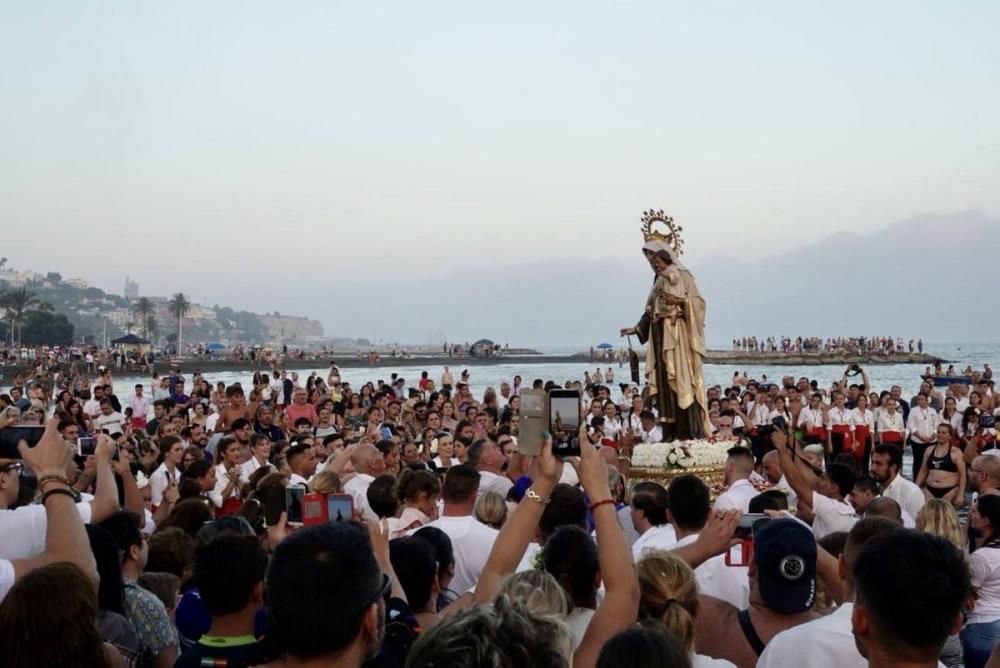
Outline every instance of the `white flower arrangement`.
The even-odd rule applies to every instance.
[[[639,444],[634,447],[632,455],[632,466],[643,468],[687,469],[690,468],[715,467],[724,465],[727,458],[727,451],[737,443],[735,440],[700,439],[702,440],[692,440]]]

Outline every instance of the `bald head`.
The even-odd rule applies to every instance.
[[[778,453],[776,450],[771,450],[764,455],[762,459],[762,468],[769,482],[776,485],[781,479],[783,474]]]
[[[982,493],[987,491],[1000,489],[1000,457],[993,455],[980,455],[973,460],[972,468],[974,472],[970,472],[970,475],[981,474],[986,478],[977,485],[980,489],[976,490]]]
[[[374,445],[368,444],[364,444],[357,447],[351,455],[351,462],[352,466],[356,472],[372,475],[376,475],[381,472],[384,467],[376,465],[378,461],[384,462],[381,452]]]
[[[896,523],[901,527],[903,524],[901,507],[895,500],[885,497],[878,497],[870,502],[865,511],[865,518],[878,517],[884,518]]]

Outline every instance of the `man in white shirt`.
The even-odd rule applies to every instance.
[[[631,515],[633,526],[640,536],[632,546],[633,556],[638,561],[646,551],[674,549],[677,539],[675,529],[669,522],[667,515],[668,498],[666,490],[661,484],[650,482],[635,484],[631,500]]]
[[[269,462],[272,444],[270,440],[266,435],[257,433],[250,435],[249,444],[251,455],[250,459],[241,465],[244,475],[248,478],[254,474],[259,468],[264,467],[275,469]]]
[[[775,450],[771,450],[765,454],[762,460],[762,469],[766,480],[771,483],[774,489],[784,492],[788,500],[789,505],[793,506],[797,505],[797,498],[794,492],[789,485],[781,467],[779,453]]]
[[[499,532],[475,519],[473,512],[478,493],[480,481],[479,473],[469,463],[448,468],[442,491],[443,509],[440,517],[426,526],[436,527],[448,535],[451,540],[455,561],[455,574],[449,589],[464,594],[475,586],[488,559],[494,543]]]
[[[754,471],[755,460],[752,453],[748,448],[741,446],[735,446],[727,451],[728,457],[726,462],[725,479],[728,489],[717,498],[715,504],[715,510],[723,510],[738,509],[742,513],[747,513],[750,500],[755,497],[758,493],[748,479]]]
[[[479,494],[491,491],[498,493],[502,498],[506,499],[508,493],[514,484],[502,471],[506,458],[498,445],[487,438],[483,438],[472,443],[467,452],[467,462],[476,468],[480,475]]]
[[[314,449],[312,443],[296,443],[287,450],[286,455],[286,460],[291,470],[291,474],[289,478],[289,485],[295,485],[307,487],[309,479],[314,475],[317,466]]]
[[[128,404],[132,411],[132,426],[137,429],[145,428],[148,414],[150,406],[148,398],[143,393],[143,384],[135,384],[135,392],[133,396],[129,398]]]
[[[797,457],[793,459],[792,450],[795,446],[788,443],[787,435],[782,430],[777,430],[771,434],[771,440],[778,452],[782,469],[800,504],[805,504],[813,509],[814,516],[812,528],[817,539],[838,531],[848,531],[857,521],[854,509],[847,500],[854,488],[855,476],[849,468],[841,464],[833,463],[829,464],[821,477],[817,478],[809,465]]]
[[[671,482],[667,493],[669,505],[668,516],[670,523],[675,528],[677,539],[676,547],[682,547],[695,542],[712,512],[708,487],[696,476],[688,474],[676,477]],[[749,589],[748,568],[744,566],[726,566],[725,555],[718,555],[703,562],[694,570],[700,593],[726,601],[741,611],[749,605]]]
[[[840,577],[845,581],[846,600],[831,614],[781,632],[771,639],[757,663],[757,668],[826,668],[831,665],[840,668],[867,668],[868,662],[858,651],[852,631],[851,619],[853,610],[854,586],[853,568],[858,555],[865,543],[876,535],[899,530],[899,526],[883,518],[868,518],[858,522],[850,531],[845,549],[839,560]]]
[[[930,407],[928,394],[922,392],[916,396],[917,406],[911,408],[907,421],[907,429],[910,435],[909,442],[912,451],[913,459],[912,478],[916,480],[921,467],[926,449],[937,444],[937,427],[941,420],[940,415],[934,408]]]
[[[95,430],[99,432],[106,430],[109,434],[123,433],[125,418],[121,413],[114,411],[110,400],[106,398],[101,400],[100,405],[100,414],[94,420]]]
[[[896,501],[904,511],[912,517],[917,517],[925,502],[925,497],[921,489],[915,484],[902,476],[902,453],[899,447],[892,444],[880,444],[875,447],[872,457],[871,474],[881,488],[882,495]]]
[[[663,441],[662,429],[656,423],[655,415],[650,411],[643,411],[640,414],[641,430],[640,436],[643,443],[658,443]]]
[[[384,456],[374,445],[366,444],[357,447],[351,455],[351,463],[356,475],[344,484],[344,492],[352,495],[354,499],[354,506],[357,512],[361,514],[362,518],[369,521],[378,521],[378,516],[372,510],[367,498],[367,489],[377,476],[382,474],[385,470]]]
[[[86,401],[83,406],[83,412],[87,414],[91,419],[98,417],[101,413],[101,401],[104,397],[104,388],[100,385],[93,385],[92,394],[91,398]]]

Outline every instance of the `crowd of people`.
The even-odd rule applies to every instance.
[[[815,337],[751,337],[732,339],[732,350],[742,352],[773,353],[831,353],[864,354],[882,356],[891,356],[907,352],[907,347],[902,337],[840,337],[824,339]],[[910,339],[908,343],[908,353],[923,352],[923,339]]]
[[[664,486],[630,466],[635,444],[658,440],[657,418],[636,387],[595,370],[586,380],[509,382],[474,397],[465,374],[421,375],[415,383],[394,375],[353,388],[333,366],[325,377],[277,370],[228,385],[175,368],[128,388],[104,365],[94,373],[54,370],[17,376],[0,398],[0,643],[4,666],[95,666],[623,666],[938,666],[986,666],[1000,637],[1000,466],[993,419],[1000,406],[989,378],[937,390],[927,383],[908,400],[897,386],[877,393],[864,370],[852,368],[828,389],[804,377],[709,388],[708,409],[717,439],[731,439],[723,490],[712,490],[696,475],[676,475]],[[520,452],[520,392],[527,387],[581,391],[580,457],[555,458],[549,438],[536,456]],[[311,525],[294,490],[349,503],[351,517]],[[904,452],[913,453],[913,467],[904,472]]]

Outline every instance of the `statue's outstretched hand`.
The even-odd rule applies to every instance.
[[[620,336],[625,336],[637,334],[635,328],[624,328],[620,330]]]

